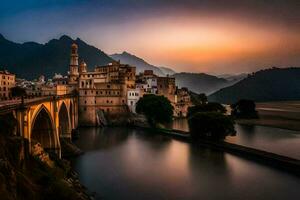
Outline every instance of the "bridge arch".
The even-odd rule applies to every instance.
[[[69,110],[70,121],[71,129],[74,129],[74,113],[73,115],[74,111],[73,109],[73,105],[72,101],[70,101],[70,105]]]
[[[36,113],[33,118],[31,125],[31,129],[30,140],[33,145],[35,142],[39,142],[44,149],[49,151],[53,151],[56,152],[56,151],[59,147],[59,142],[56,133],[54,121],[48,109],[43,105],[41,105]]]
[[[62,137],[66,137],[70,138],[71,136],[71,127],[72,129],[70,115],[68,111],[68,109],[65,102],[62,102],[60,107],[58,115],[59,119],[59,136]]]

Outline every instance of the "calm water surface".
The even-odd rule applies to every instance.
[[[300,179],[284,172],[226,153],[207,149],[176,140],[170,138],[166,136],[158,135],[140,130],[125,128],[106,128],[102,129],[92,128],[80,130],[81,137],[76,142],[79,147],[86,151],[85,154],[75,159],[73,163],[75,169],[79,174],[81,182],[88,187],[90,191],[95,191],[97,199],[189,199],[291,199],[300,199]]]
[[[283,155],[298,159],[300,159],[300,131],[295,131],[277,128],[267,127],[263,126],[243,125],[236,124],[235,126],[237,133],[237,135],[233,137],[227,137],[226,141],[233,143],[255,148]],[[172,123],[167,126],[170,128],[187,131],[189,130],[187,120],[185,119],[177,119]]]

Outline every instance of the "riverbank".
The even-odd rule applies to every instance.
[[[60,159],[54,154],[49,154],[36,142],[30,155],[26,150],[28,146],[26,140],[20,137],[11,136],[0,134],[0,195],[2,200],[29,199],[43,199],[47,200],[54,199],[90,200],[91,198],[88,194],[86,188],[80,184],[77,174],[72,169],[69,162],[64,159]]]
[[[258,110],[259,119],[242,119],[236,120],[236,123],[244,125],[255,125],[266,126],[285,129],[299,131],[300,134],[300,101],[283,101],[281,102],[271,102],[257,103],[256,106],[257,112]]]
[[[179,140],[187,142],[194,143],[207,147],[227,152],[234,154],[260,162],[282,170],[285,170],[298,176],[300,176],[300,160],[288,157],[265,151],[236,144],[224,141],[213,141],[201,139],[196,142],[192,141],[188,132],[176,130],[162,129],[157,129],[145,128],[148,130],[160,133],[161,134],[168,135]]]

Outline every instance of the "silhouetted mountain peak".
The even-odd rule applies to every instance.
[[[70,36],[66,35],[62,35],[59,39],[61,41],[73,41],[73,40]]]
[[[112,58],[116,60],[120,60],[123,63],[129,64],[135,66],[137,70],[137,73],[143,72],[145,70],[153,70],[153,71],[156,75],[163,76],[165,75],[160,69],[159,67],[152,65],[147,62],[141,58],[138,57],[128,52],[124,51],[120,54],[115,54],[111,55]]]
[[[106,65],[114,60],[99,49],[86,43],[78,38],[75,40],[65,34],[58,39],[53,39],[48,42],[44,44],[40,44],[33,42],[27,42],[22,44],[14,43],[5,39],[2,43],[0,37],[0,66],[4,66],[10,71],[17,74],[17,76],[29,79],[35,78],[43,74],[47,77],[52,77],[55,73],[59,73],[66,74],[69,69],[69,55],[71,44],[75,41],[79,46],[79,54],[80,58],[85,60],[85,62],[89,64],[88,67],[89,70],[93,70],[95,66],[100,65]]]
[[[0,33],[0,40],[6,40],[4,36]]]

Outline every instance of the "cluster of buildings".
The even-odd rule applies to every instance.
[[[87,64],[82,60],[79,64],[78,46],[73,43],[71,47],[70,64],[70,70],[68,76],[64,76],[57,74],[51,79],[45,81],[45,77],[41,76],[38,80],[33,81],[19,80],[17,86],[25,88],[28,96],[39,96],[60,95],[69,94],[74,92],[78,93],[79,99],[79,120],[82,124],[89,125],[94,125],[99,124],[99,118],[101,113],[108,113],[112,115],[129,112],[135,113],[136,105],[139,99],[146,94],[162,95],[169,99],[174,108],[174,116],[186,116],[188,107],[191,106],[191,100],[187,88],[178,89],[175,84],[175,78],[171,77],[160,77],[154,74],[152,70],[146,70],[142,73],[136,75],[136,68],[132,66],[118,62],[113,62],[105,66],[96,66],[93,71],[88,71]],[[13,75],[9,80],[16,78]],[[8,73],[5,78],[8,79]],[[9,95],[7,92],[5,95]]]
[[[0,72],[0,100],[4,100],[8,99],[12,97],[11,90],[11,88],[15,87],[15,82],[16,80],[15,75],[5,70],[1,71]]]

